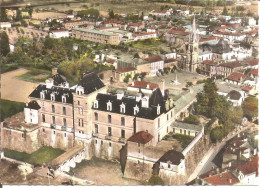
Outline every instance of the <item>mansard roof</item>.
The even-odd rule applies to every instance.
[[[66,82],[62,77],[60,74],[56,74],[52,76],[53,82],[54,85],[57,86],[63,84],[65,82]]]
[[[81,80],[80,80],[78,85],[82,86],[84,89],[84,94],[88,94],[93,92],[105,86],[104,84],[98,76],[98,75],[93,72],[86,72]]]
[[[108,111],[107,108],[107,103],[110,101],[112,104],[112,108],[111,112],[120,114],[120,106],[122,103],[125,104],[125,113],[121,113],[126,115],[135,116],[142,118],[149,119],[154,119],[158,116],[159,116],[157,113],[157,109],[158,103],[161,108],[160,109],[160,114],[165,113],[166,111],[165,105],[165,101],[159,88],[158,88],[150,95],[149,100],[149,107],[147,108],[141,106],[141,99],[138,103],[136,100],[136,97],[127,95],[123,96],[122,99],[117,99],[117,96],[113,94],[107,94],[99,93],[96,98],[98,102],[98,108],[92,108],[103,111]],[[139,112],[135,115],[134,112],[134,108],[136,105],[139,109]]]
[[[30,101],[26,107],[27,108],[28,108],[32,109],[37,110],[41,108],[37,102],[38,101],[33,100],[31,101]]]
[[[40,98],[40,94],[42,91],[45,92],[45,100],[51,100],[51,94],[54,93],[55,93],[55,101],[58,102],[62,102],[62,95],[66,94],[66,103],[68,103],[72,104],[73,102],[73,97],[72,93],[74,90],[68,88],[53,86],[51,88],[47,88],[46,85],[42,84],[40,84],[29,96],[29,97],[34,98]]]

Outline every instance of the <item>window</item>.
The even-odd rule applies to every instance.
[[[138,147],[140,147],[140,143],[138,143]]]
[[[45,114],[42,114],[42,122],[45,122]]]
[[[103,145],[103,141],[101,141],[101,145]]]
[[[96,99],[94,103],[94,108],[98,108],[98,101]]]
[[[95,140],[96,145],[97,144],[97,140]]]
[[[42,111],[43,110],[45,110],[44,106],[44,102],[41,102]]]
[[[43,132],[45,132],[45,129],[43,127]]]
[[[170,168],[170,164],[168,164],[168,168]]]
[[[56,134],[54,130],[53,132],[54,136]]]
[[[140,149],[138,151],[140,154]]]
[[[63,114],[66,115],[66,107],[63,107]]]
[[[83,115],[83,108],[78,108],[78,113],[82,115]]]
[[[40,92],[40,97],[41,99],[45,99],[45,95],[44,92]]]
[[[98,126],[99,125],[95,124],[95,133],[98,134]]]
[[[121,130],[121,138],[125,138],[125,130]]]
[[[182,129],[180,129],[180,134],[182,134]]]
[[[52,116],[52,121],[54,125],[55,123],[55,116]]]
[[[78,105],[80,105],[80,101],[78,101]]]
[[[125,104],[122,103],[120,106],[120,111],[121,113],[125,113]]]
[[[188,135],[190,136],[190,131],[188,131]]]
[[[111,123],[112,121],[111,115],[108,115],[108,123]]]
[[[98,113],[97,112],[93,113],[95,114],[95,119],[97,122],[98,118]]]
[[[66,137],[66,133],[64,133],[64,137]]]
[[[108,136],[112,136],[112,131],[111,127],[108,127]]]
[[[67,118],[63,118],[63,125],[66,126],[67,126],[66,119]]]
[[[112,111],[112,103],[109,101],[107,104],[107,109],[108,111]]]
[[[113,146],[112,145],[110,141],[109,143],[109,147]]]
[[[52,105],[52,113],[55,113],[55,107],[56,106]]]
[[[66,103],[66,97],[64,96],[62,96],[62,102],[65,103]]]
[[[169,115],[167,113],[167,122],[169,119]]]
[[[24,133],[22,133],[22,137],[24,138]]]
[[[54,94],[51,94],[51,101],[54,101],[55,99]]]
[[[125,123],[125,117],[121,117],[121,125],[123,125],[124,127]]]
[[[186,130],[184,130],[184,134],[186,135]]]
[[[160,126],[160,118],[158,118],[158,129]]]

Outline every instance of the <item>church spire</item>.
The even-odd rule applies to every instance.
[[[196,25],[195,16],[194,17],[192,25],[192,30],[190,34],[189,41],[193,43],[197,43],[199,39],[199,35],[198,34]]]

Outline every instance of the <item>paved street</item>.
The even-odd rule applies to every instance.
[[[228,134],[226,138],[223,139],[221,143],[217,143],[216,145],[213,145],[205,155],[198,165],[196,169],[194,171],[190,176],[188,179],[188,182],[192,181],[194,179],[198,176],[204,173],[205,172],[204,169],[207,168],[208,170],[208,165],[211,165],[211,162],[222,148],[225,146],[226,142],[234,137],[239,133],[243,132],[244,131],[250,127],[255,125],[255,124],[248,122],[245,123],[246,126],[244,127],[240,130],[240,129],[235,132],[231,133]]]

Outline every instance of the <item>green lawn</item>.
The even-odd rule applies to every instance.
[[[45,146],[43,147],[31,154],[28,154],[24,152],[20,152],[12,150],[4,150],[4,155],[7,157],[21,161],[29,163],[35,165],[42,165],[43,163],[47,163],[51,161],[63,153],[65,152],[62,150],[50,147]]]
[[[177,140],[181,145],[183,149],[187,147],[191,142],[193,139],[193,137],[187,135],[177,134],[173,134],[171,131],[170,133],[163,138],[163,139],[167,140],[172,139],[172,138]]]
[[[26,104],[21,102],[17,102],[1,99],[1,121],[2,121],[6,118],[11,116],[19,112],[23,111],[25,105]]]
[[[129,43],[134,48],[144,49],[149,50],[154,50],[158,48],[159,46],[163,44],[163,42],[161,40],[157,39],[147,39],[145,40],[141,40]]]
[[[47,79],[51,77],[51,72],[47,70],[41,69],[36,69],[34,68],[32,69],[28,72],[17,77],[19,78],[19,79],[31,82],[43,82]]]

